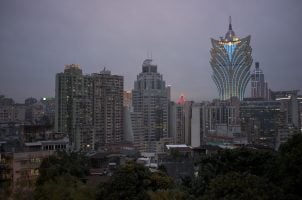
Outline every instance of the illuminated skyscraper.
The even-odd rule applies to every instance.
[[[240,38],[236,37],[235,33],[232,29],[231,18],[230,16],[229,29],[224,38],[221,37],[220,40],[210,39],[213,47],[211,50],[211,58],[210,63],[213,70],[213,74],[212,77],[218,89],[219,95],[221,100],[226,100],[232,97],[238,97],[241,101],[244,96],[246,87],[250,78],[250,68],[253,61],[251,56],[252,50],[250,46],[250,41],[251,35],[244,38]]]

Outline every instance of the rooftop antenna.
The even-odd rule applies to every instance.
[[[229,16],[229,30],[232,30],[232,23],[231,16]]]

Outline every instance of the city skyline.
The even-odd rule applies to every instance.
[[[267,81],[272,90],[302,89],[302,85],[299,79],[301,74],[299,57],[302,53],[300,36],[302,32],[300,24],[302,17],[300,10],[302,2],[293,0],[289,1],[214,1],[193,1],[189,2],[173,1],[129,1],[121,2],[95,1],[88,4],[78,1],[49,1],[45,2],[35,1],[5,1],[0,1],[0,57],[2,62],[0,77],[0,93],[21,102],[30,97],[55,96],[55,74],[61,71],[65,64],[77,63],[81,65],[85,72],[90,73],[100,72],[105,66],[114,73],[125,77],[125,90],[133,90],[133,82],[140,70],[141,62],[152,55],[153,59],[158,65],[168,85],[172,85],[172,99],[175,100],[182,92],[189,100],[208,100],[219,97],[216,87],[211,79],[210,54],[210,38],[219,38],[227,31],[228,23],[228,16],[232,15],[232,24],[236,29],[236,33],[240,38],[251,34],[251,45],[253,53],[254,62],[260,62]],[[246,96],[250,95],[250,83],[246,90]]]

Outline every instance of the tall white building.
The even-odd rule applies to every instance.
[[[132,94],[133,102],[133,106],[134,112],[142,113],[143,119],[144,141],[141,141],[146,143],[146,147],[145,151],[150,152],[156,152],[156,141],[158,141],[162,138],[168,138],[168,105],[169,99],[167,90],[165,82],[161,74],[157,72],[157,65],[152,63],[152,59],[146,59],[143,63],[142,68],[142,72],[138,74],[137,79],[134,84],[134,88]]]

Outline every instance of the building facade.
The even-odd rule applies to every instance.
[[[16,104],[13,99],[9,98],[7,98],[3,95],[0,95],[0,123],[17,122],[24,122],[26,117],[26,105],[22,104]]]
[[[142,72],[137,76],[132,93],[133,108],[134,112],[142,113],[143,117],[144,141],[141,142],[146,142],[146,152],[156,152],[156,141],[158,141],[162,138],[168,137],[168,105],[169,99],[167,90],[165,82],[161,74],[157,72],[157,65],[153,64],[151,59],[146,59],[143,63],[142,68]]]
[[[255,68],[251,76],[251,97],[254,98],[260,98],[264,100],[268,100],[269,97],[268,86],[267,82],[265,80],[264,74],[262,70],[261,70],[259,66],[259,62],[256,62],[255,64]]]
[[[299,90],[291,90],[289,91],[271,91],[270,93],[271,99],[276,101],[280,102],[280,110],[285,112],[286,114],[286,122],[287,124],[296,128],[300,131],[301,127],[300,128],[301,123],[300,114],[300,103],[301,101],[298,94]]]
[[[252,56],[252,49],[250,46],[250,41],[251,35],[244,38],[238,38],[232,28],[231,20],[230,19],[229,29],[224,38],[221,37],[219,40],[211,39],[212,46],[210,63],[213,71],[212,77],[218,89],[220,100],[226,100],[232,97],[238,97],[241,101],[244,97],[245,91],[247,85],[250,78],[250,68],[253,61]]]
[[[200,105],[200,132],[202,136],[201,139],[202,144],[221,144],[226,142],[231,143],[235,142],[237,139],[241,138],[241,133],[239,119],[239,114],[240,102],[238,98],[233,97],[229,100],[224,101],[218,100],[214,100],[211,102],[205,102]]]
[[[203,128],[204,124],[203,123],[204,115],[203,117],[202,106],[203,106],[202,103],[194,103],[192,104],[191,117],[191,146],[194,147],[199,147],[203,143],[205,135],[204,136]]]
[[[0,175],[0,180],[2,184],[3,189],[7,190],[7,194],[22,194],[26,200],[26,195],[32,193],[35,187],[36,181],[39,175],[39,168],[42,162],[42,160],[54,154],[55,151],[51,151],[46,151],[24,152],[10,152],[0,153],[0,168],[1,166]]]
[[[92,74],[93,90],[93,124],[95,128],[95,133],[94,137],[96,148],[103,146],[105,144],[115,144],[120,143],[123,139],[123,77],[116,75],[111,75],[110,71],[104,69],[104,70],[99,73]]]
[[[132,91],[124,91],[123,94],[123,106],[128,107],[132,107]]]
[[[278,136],[278,133],[284,132],[288,127],[286,121],[286,115],[285,111],[280,110],[280,102],[274,101],[242,101],[240,108],[240,113],[242,133],[247,136],[248,142],[250,144],[263,145],[269,147],[273,149],[276,147],[276,140]]]
[[[71,148],[75,150],[88,150],[97,149],[107,144],[113,144],[118,143],[122,140],[123,124],[123,76],[111,75],[110,71],[103,70],[102,72],[89,75],[83,75],[80,65],[72,64],[70,65],[66,65],[63,73],[58,73],[56,76],[56,105],[55,128],[56,132],[62,132],[68,134],[71,144]]]
[[[191,121],[192,101],[186,101],[184,96],[182,94],[177,101],[178,102],[170,102],[169,109],[169,134],[173,139],[173,143],[178,144],[184,144],[191,145]]]

